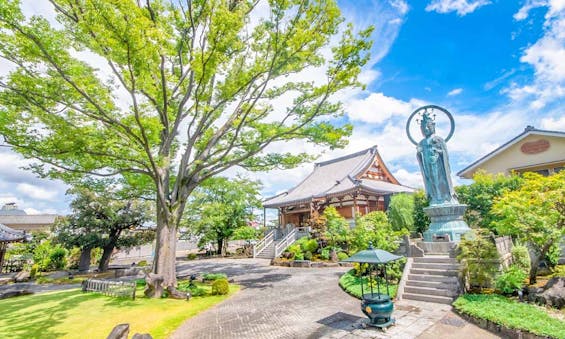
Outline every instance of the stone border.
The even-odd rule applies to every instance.
[[[486,319],[482,318],[476,318],[468,314],[464,313],[453,307],[453,310],[460,316],[464,319],[490,332],[503,337],[525,339],[539,339],[552,338],[550,337],[542,336],[529,332],[525,330],[517,329],[513,329]]]
[[[273,266],[289,267],[312,268],[338,267],[353,267],[352,263],[330,262],[313,261],[307,260],[295,260],[285,261],[279,262],[281,261],[275,261],[275,259],[272,259],[270,265]]]

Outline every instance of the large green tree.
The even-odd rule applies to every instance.
[[[468,206],[464,216],[466,222],[474,228],[486,228],[496,233],[496,229],[492,223],[498,218],[491,211],[494,201],[505,194],[506,192],[518,189],[522,184],[522,178],[517,175],[512,175],[506,176],[502,174],[493,175],[479,170],[473,177],[473,183],[469,185],[462,185],[455,188],[459,201]]]
[[[261,186],[259,182],[241,178],[232,179],[221,177],[207,179],[193,194],[187,206],[188,227],[193,234],[200,238],[199,245],[212,242],[216,243],[218,254],[226,255],[228,240],[234,235],[234,231],[247,225],[254,218],[253,209],[261,207],[261,203],[259,190]]]
[[[496,200],[492,208],[492,213],[499,219],[492,223],[500,235],[511,235],[518,238],[532,250],[531,257],[532,262],[529,275],[530,283],[535,283],[539,263],[553,246],[558,245],[565,236],[565,170],[547,177],[534,173],[527,173],[523,175],[524,181],[519,190],[508,191]]]
[[[151,293],[160,297],[164,287],[174,292],[176,284],[175,250],[177,229],[189,197],[202,181],[236,165],[255,170],[294,166],[311,158],[308,154],[270,151],[268,144],[296,139],[332,148],[343,146],[352,128],[348,125],[336,126],[330,122],[343,113],[341,103],[329,100],[335,92],[360,85],[356,78],[368,58],[370,28],[354,34],[353,27],[345,24],[335,0],[270,0],[258,17],[257,0],[114,1],[106,0],[50,0],[57,14],[57,26],[42,17],[25,18],[17,0],[0,0],[0,57],[12,63],[14,68],[7,77],[0,79],[0,133],[12,148],[26,157],[40,160],[32,169],[41,174],[72,181],[88,174],[119,179],[144,193],[151,193],[156,204],[157,243],[153,269],[159,286]],[[306,76],[294,76],[306,69],[324,76],[317,82]]]
[[[392,227],[396,232],[403,229],[411,231],[414,229],[414,201],[415,199],[413,194],[408,194],[403,193],[399,194],[396,194],[391,197],[390,203],[387,212],[388,219]]]
[[[54,233],[58,242],[69,248],[78,247],[81,251],[79,263],[79,270],[87,270],[90,264],[91,252],[93,248],[102,248],[103,252],[99,264],[99,271],[106,271],[112,254],[115,248],[128,248],[152,241],[154,237],[154,231],[147,228],[145,224],[149,219],[149,209],[146,203],[133,200],[122,201],[113,199],[109,192],[96,193],[85,188],[74,188],[67,193],[76,196],[71,203],[72,213],[65,218],[59,219],[54,228]]]

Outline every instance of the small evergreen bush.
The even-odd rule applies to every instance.
[[[329,260],[330,258],[330,248],[328,247],[322,249],[320,256],[323,260]]]
[[[190,253],[187,255],[187,259],[190,260],[195,260],[197,258],[197,254],[195,253]]]
[[[225,295],[229,293],[229,284],[227,279],[216,279],[212,285],[212,295]]]
[[[527,273],[523,272],[521,268],[516,265],[511,265],[505,272],[497,277],[495,285],[496,289],[500,290],[503,294],[512,294],[513,292],[522,288],[524,284],[524,280],[527,276]]]
[[[227,275],[224,273],[207,273],[203,275],[203,280],[206,281],[215,281],[221,279],[226,279],[227,281]]]
[[[303,248],[305,252],[309,252],[314,253],[317,251],[318,247],[318,243],[316,239],[311,239],[305,242],[304,243]]]
[[[311,260],[313,255],[312,254],[310,251],[306,251],[304,254],[304,259],[307,260]]]
[[[59,247],[55,247],[49,254],[48,264],[48,268],[55,270],[60,270],[65,268],[67,263],[66,257],[67,255],[67,250],[64,250],[66,249]]]
[[[348,257],[347,253],[343,252],[339,252],[337,255],[339,260],[342,261],[348,258],[349,256]]]
[[[531,262],[527,246],[521,245],[514,245],[511,251],[513,265],[515,265],[525,273],[529,273],[531,266]]]
[[[296,254],[295,253],[294,260],[304,260],[304,253],[301,252]]]

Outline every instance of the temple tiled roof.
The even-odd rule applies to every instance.
[[[316,198],[330,197],[355,191],[359,188],[376,194],[389,194],[401,192],[413,192],[412,188],[380,180],[363,178],[364,179],[358,179],[374,162],[378,155],[376,145],[366,150],[324,162],[316,163],[313,172],[295,187],[288,191],[265,200],[263,206],[270,208],[285,206],[291,204],[304,203]],[[384,164],[379,164],[384,168]]]
[[[2,224],[0,224],[0,242],[14,242],[27,240],[26,239],[27,236],[25,232],[15,230],[8,227]]]

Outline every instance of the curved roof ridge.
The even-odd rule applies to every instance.
[[[374,153],[375,150],[376,152],[377,146],[378,145],[374,145],[374,146],[358,152],[346,155],[336,158],[316,163],[315,162],[315,166],[324,166],[333,163],[345,160],[359,156],[364,154],[368,152]]]

